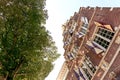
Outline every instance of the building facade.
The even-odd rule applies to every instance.
[[[60,71],[58,75],[56,80],[65,80],[69,71],[65,62],[64,62]]]
[[[98,7],[94,8],[95,7],[81,7],[79,11],[74,13],[74,15],[70,17],[70,18],[63,26],[63,40],[64,44],[63,48],[65,49],[64,56],[66,65],[69,71],[68,72],[65,80],[120,80],[120,37],[120,8],[111,8],[101,7],[103,8]]]

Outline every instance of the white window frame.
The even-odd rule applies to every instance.
[[[98,33],[99,29],[102,29],[108,32],[115,33],[111,31],[103,28],[99,27],[96,33],[94,38],[93,43],[105,51],[106,51],[106,50],[108,47],[106,48],[95,41],[96,37],[98,37],[104,40],[109,43],[108,45],[109,47],[110,42],[112,39],[110,39],[106,37],[99,34]],[[112,37],[113,39],[114,34]],[[106,34],[107,34],[107,33],[106,32]]]
[[[87,33],[88,27],[88,21],[87,17],[81,17],[81,21],[83,22],[81,29],[80,28],[80,33],[84,35]],[[85,33],[81,31],[82,29],[86,32]],[[87,27],[84,26],[87,25]]]

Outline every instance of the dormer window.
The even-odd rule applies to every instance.
[[[98,30],[96,34],[95,35],[94,41],[93,42],[98,45],[98,46],[104,50],[106,50],[108,47],[110,43],[110,42],[112,39],[114,35],[114,32],[111,31],[104,28],[98,28]]]
[[[108,30],[103,28],[99,28],[97,34],[102,36],[110,40],[111,40],[114,35],[114,33]]]

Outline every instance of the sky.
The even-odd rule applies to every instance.
[[[74,12],[78,12],[80,7],[88,7],[86,6],[94,7],[98,6],[99,7],[120,7],[120,0],[46,0],[46,8],[48,11],[48,15],[49,17],[47,21],[45,27],[46,25],[46,27],[51,33],[51,37],[52,35],[54,42],[55,40],[56,45],[58,48],[58,53],[62,54],[61,55],[54,63],[54,68],[53,70],[45,80],[56,80],[56,79],[61,68],[64,61],[64,57],[63,56],[64,52],[63,45],[62,28],[61,26],[68,20],[69,20],[70,16],[73,16],[74,14]]]

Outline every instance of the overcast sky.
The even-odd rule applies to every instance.
[[[49,18],[48,19],[46,25],[47,29],[50,31],[54,41],[56,42],[56,46],[58,47],[58,51],[61,55],[61,57],[55,61],[55,65],[54,69],[50,74],[45,80],[56,80],[58,74],[64,61],[63,54],[64,54],[63,45],[62,39],[63,41],[62,34],[62,27],[61,29],[62,24],[64,24],[67,20],[68,18],[69,20],[70,16],[73,16],[74,12],[78,12],[80,7],[85,7],[89,6],[93,7],[97,6],[102,7],[119,7],[120,5],[120,0],[47,0],[46,3],[46,8],[48,11]]]

